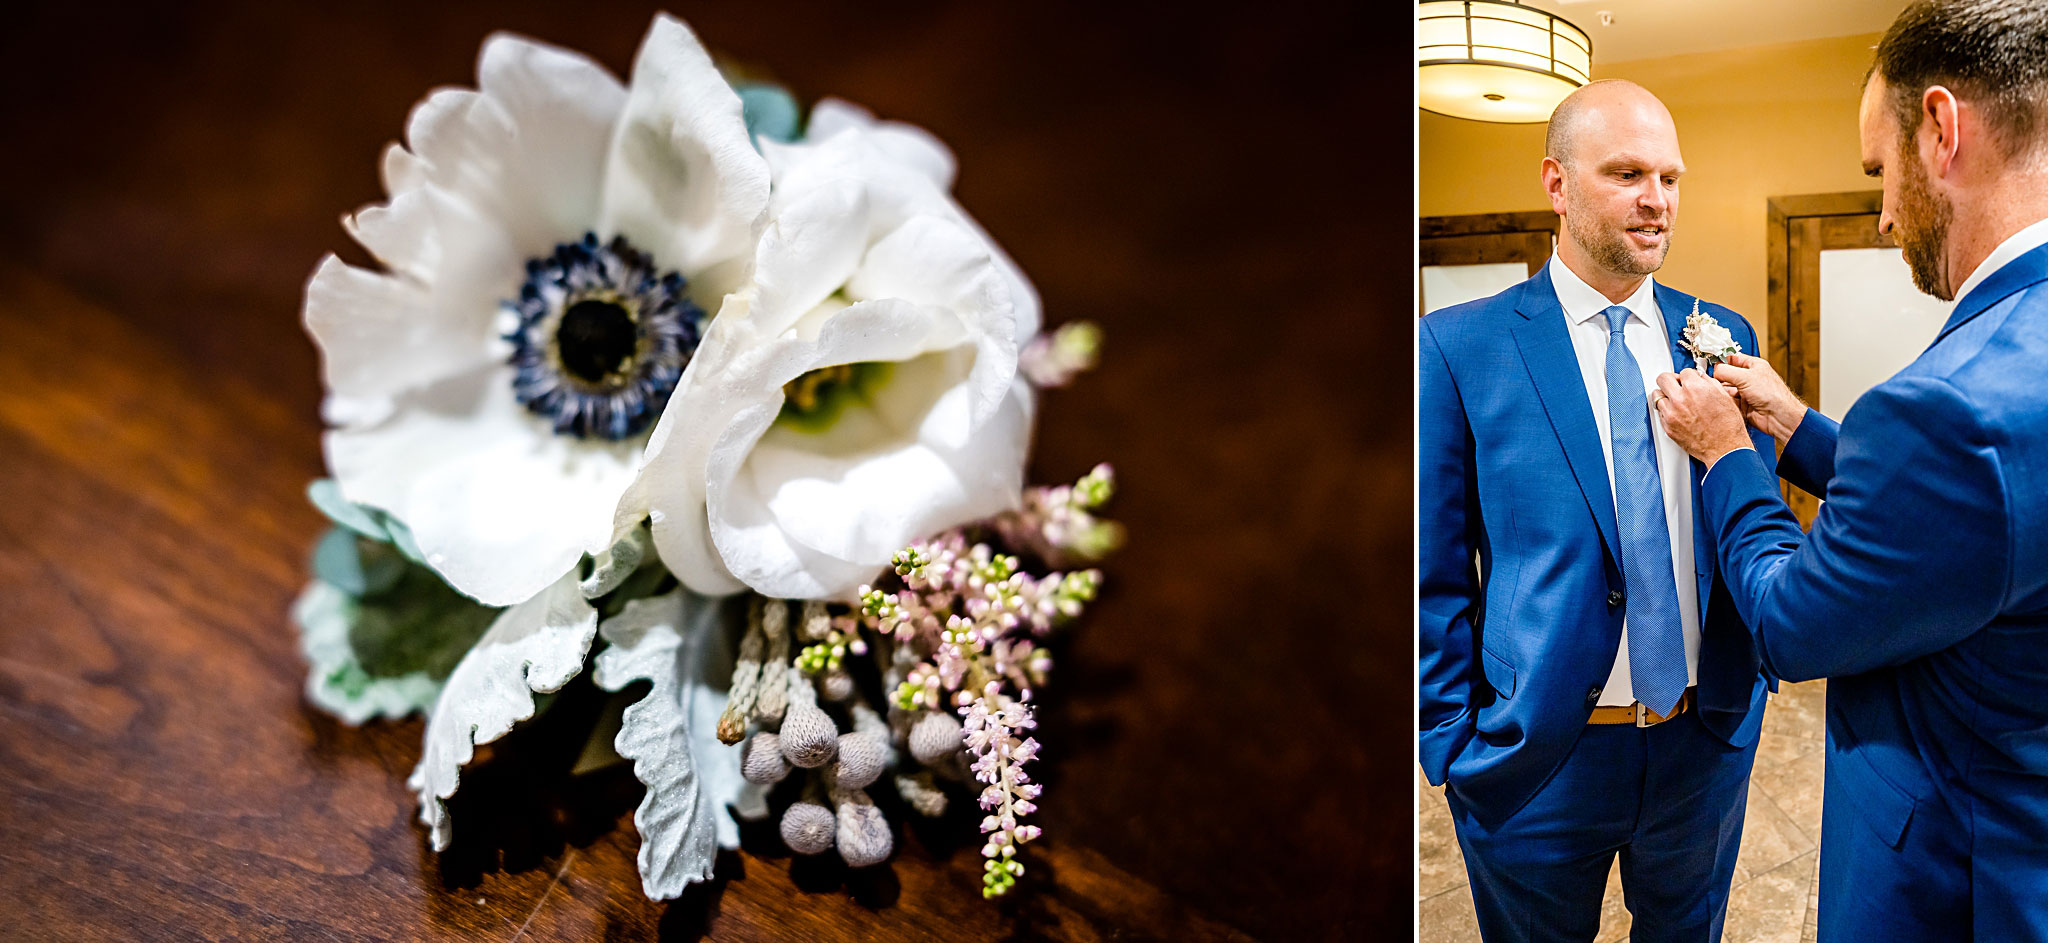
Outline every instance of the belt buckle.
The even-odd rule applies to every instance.
[[[1635,714],[1635,719],[1634,726],[1638,728],[1646,728],[1653,725],[1648,719],[1648,712],[1646,707],[1642,702],[1638,701],[1634,704]]]

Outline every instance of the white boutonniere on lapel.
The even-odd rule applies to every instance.
[[[1740,348],[1729,331],[1710,315],[1701,312],[1699,302],[1695,298],[1692,311],[1688,316],[1682,334],[1681,346],[1705,369],[1726,361],[1734,354],[1741,353]]]

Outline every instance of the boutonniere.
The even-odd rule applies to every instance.
[[[306,288],[303,318],[323,354],[330,471],[308,495],[334,521],[294,612],[309,662],[308,699],[350,723],[424,713],[424,744],[409,782],[437,853],[454,841],[454,810],[503,808],[474,794],[495,782],[464,771],[579,676],[604,710],[555,707],[550,728],[589,737],[578,770],[629,760],[640,783],[638,868],[648,897],[668,900],[711,878],[721,850],[739,847],[742,821],[761,822],[796,855],[832,854],[855,870],[885,862],[909,815],[979,830],[984,897],[1005,894],[1024,872],[1022,846],[1040,837],[1038,711],[1052,665],[1047,639],[1083,615],[1124,532],[1105,512],[1116,485],[1108,464],[1060,487],[1025,487],[1035,403],[1096,363],[1101,331],[1075,320],[1045,331],[1037,291],[952,196],[953,153],[929,133],[830,98],[804,109],[778,86],[731,80],[684,22],[659,14],[624,81],[583,55],[500,32],[482,46],[477,90],[436,90],[413,110],[406,141],[382,152],[388,202],[360,209],[346,224],[380,270],[326,256]],[[503,817],[464,814],[466,829],[520,828]]]
[[[1731,355],[1740,353],[1740,348],[1729,331],[1710,315],[1701,312],[1699,302],[1695,298],[1692,312],[1688,316],[1682,334],[1681,346],[1698,362],[1708,369],[1729,359]]]

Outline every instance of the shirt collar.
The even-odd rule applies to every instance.
[[[2043,219],[2023,228],[2003,241],[1983,260],[1963,283],[1954,297],[1960,301],[1997,271],[2024,254],[2048,243],[2048,219]]]
[[[1549,273],[1561,306],[1569,323],[1580,324],[1599,316],[1614,303],[1588,284],[1562,262],[1561,257],[1554,253],[1549,263]],[[1654,278],[1646,277],[1635,291],[1620,304],[1637,317],[1655,326],[1657,314],[1654,299]],[[2044,241],[2048,241],[2048,234],[2044,234]]]

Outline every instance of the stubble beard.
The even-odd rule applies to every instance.
[[[1591,233],[1583,231],[1588,227],[1572,226],[1568,221],[1565,227],[1567,234],[1596,266],[1613,275],[1631,278],[1650,275],[1662,267],[1671,245],[1672,231],[1667,224],[1663,232],[1663,239],[1652,258],[1640,257],[1629,244],[1626,229],[1604,229]],[[1576,187],[1567,186],[1566,198],[1569,215],[1581,220],[1599,219],[1594,209],[1585,203]]]
[[[1953,219],[1953,206],[1949,200],[1933,192],[1926,173],[1914,154],[1902,150],[1901,161],[1903,168],[1898,210],[1893,236],[1900,246],[1917,290],[1943,301],[1953,301],[1954,287],[1943,285],[1942,271],[1947,235]]]

